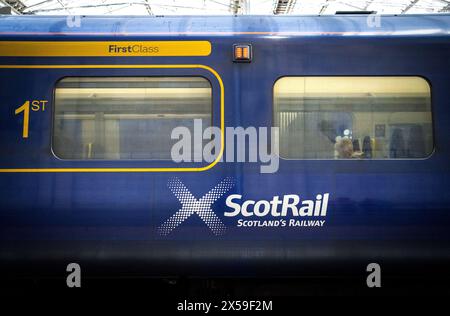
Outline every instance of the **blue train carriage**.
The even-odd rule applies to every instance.
[[[26,273],[31,266],[59,270],[69,262],[77,262],[96,272],[116,269],[128,274],[139,271],[152,276],[182,275],[285,276],[340,272],[347,269],[362,274],[370,261],[386,265],[389,271],[448,264],[450,240],[449,149],[450,15],[398,16],[353,15],[349,16],[133,17],[0,17],[0,235],[2,271]]]

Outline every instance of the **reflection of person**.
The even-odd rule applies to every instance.
[[[335,147],[336,152],[337,150],[338,158],[345,159],[349,159],[353,157],[353,146],[352,142],[353,141],[348,138],[341,138],[336,142]]]
[[[404,139],[403,132],[400,128],[395,128],[393,131],[390,142],[390,149],[389,147],[390,153],[390,157],[393,158],[406,158],[406,154],[405,143]]]
[[[371,140],[369,136],[365,136],[363,142],[363,148],[362,146],[363,156],[365,158],[372,158],[372,145]]]

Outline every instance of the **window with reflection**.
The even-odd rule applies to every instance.
[[[111,160],[132,159],[171,160],[171,149],[176,140],[170,139],[173,128],[182,126],[190,129],[193,136],[194,120],[201,119],[203,129],[212,125],[212,90],[209,81],[201,77],[112,77],[108,78],[82,77],[65,78],[58,82],[55,91],[54,127],[52,148],[56,156],[62,159],[106,159]],[[202,154],[193,152],[193,158]],[[198,146],[191,146],[194,151]]]
[[[279,127],[279,144],[280,156],[287,159],[411,159],[428,157],[433,152],[433,141],[430,86],[427,81],[419,77],[283,77],[274,84],[274,125]]]

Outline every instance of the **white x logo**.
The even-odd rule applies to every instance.
[[[212,210],[211,207],[213,203],[217,200],[225,193],[234,186],[234,180],[228,176],[201,198],[197,200],[182,182],[177,178],[169,179],[168,186],[172,192],[178,199],[181,203],[182,207],[159,227],[158,231],[160,235],[166,236],[194,213],[198,214],[199,216],[211,230],[216,235],[220,235],[224,233],[227,228]]]

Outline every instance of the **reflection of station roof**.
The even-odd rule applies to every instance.
[[[153,15],[226,15],[237,14],[258,15],[283,14],[305,15],[334,14],[338,11],[375,11],[380,14],[404,14],[427,13],[450,12],[450,0],[317,0],[0,0],[0,7],[9,7],[13,14],[58,15]]]

